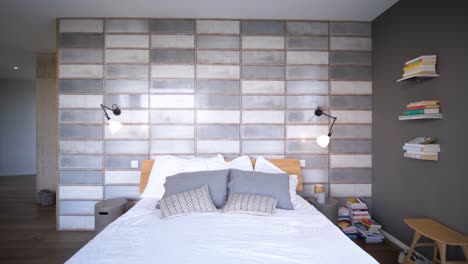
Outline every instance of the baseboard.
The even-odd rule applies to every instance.
[[[24,173],[0,173],[0,177],[3,176],[35,176],[36,174],[36,172],[26,172]]]
[[[408,250],[409,248],[409,246],[405,244],[401,241],[387,232],[383,230],[380,230],[383,236],[398,247],[403,250]],[[427,263],[432,263],[432,261],[428,259],[424,256],[415,250],[414,253],[415,254],[419,257],[423,259]]]

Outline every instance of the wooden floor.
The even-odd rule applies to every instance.
[[[32,176],[0,176],[0,263],[16,264],[23,263],[39,263],[43,264],[63,263],[95,236],[93,232],[59,232],[55,230],[55,207],[43,207],[36,204],[35,199],[35,178]],[[394,246],[387,243],[377,244],[365,244],[360,239],[355,242],[380,262],[384,264],[392,264],[396,263],[398,251]],[[353,263],[351,259],[344,259],[342,263]]]
[[[91,232],[57,232],[55,225],[55,207],[44,207],[40,206],[35,203],[35,180],[34,176],[0,176],[0,263],[16,264],[23,263],[42,263],[46,264],[59,263],[63,263],[95,235]]]

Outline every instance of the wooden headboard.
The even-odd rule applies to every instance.
[[[301,191],[303,188],[302,177],[301,172],[300,163],[299,159],[267,159],[272,163],[287,173],[291,175],[297,175],[299,182],[297,186],[297,191]],[[140,180],[139,191],[143,192],[148,182],[149,177],[155,160],[143,160],[142,164]],[[256,160],[252,159],[253,166],[255,166]]]

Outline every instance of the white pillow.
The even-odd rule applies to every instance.
[[[256,159],[256,161],[254,171],[258,172],[271,173],[286,173],[278,167],[261,156]],[[290,175],[289,182],[289,190],[292,204],[295,205],[297,201],[296,197],[297,193],[296,191],[298,183],[298,176],[296,175]]]
[[[298,177],[297,175],[290,175],[289,182],[289,188],[291,199],[291,203],[294,205],[296,205],[297,199],[296,200],[297,194],[297,186],[299,182]]]
[[[247,155],[244,155],[227,162],[223,159],[221,162],[218,160],[214,160],[210,162],[208,162],[208,166],[210,170],[217,170],[234,169],[246,171],[253,171],[253,168],[251,160]]]
[[[243,155],[228,162],[225,162],[227,165],[229,169],[234,169],[246,171],[254,171],[251,159],[247,155]]]
[[[174,156],[159,156],[154,159],[154,163],[149,177],[147,185],[141,197],[149,197],[159,199],[161,199],[165,191],[164,184],[167,177],[184,172],[191,172],[213,170],[218,170],[219,165],[225,161],[222,155],[218,154],[217,156],[209,158],[186,158]]]

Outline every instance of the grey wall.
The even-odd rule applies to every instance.
[[[57,109],[56,72],[56,58],[55,54],[37,54],[36,65],[36,113],[37,124],[36,128],[37,148],[37,163],[36,190],[39,191],[45,189],[52,190],[56,190],[56,172],[57,150],[57,132],[55,128],[57,127],[57,119],[52,117],[57,116]]]
[[[468,235],[468,224],[467,195],[468,179],[467,175],[468,133],[467,117],[465,109],[468,97],[468,56],[467,52],[468,42],[467,26],[468,22],[463,1],[404,0],[399,2],[373,22],[373,82],[374,86],[373,103],[373,196],[374,216],[383,223],[384,229],[407,244],[411,242],[412,232],[403,222],[403,218],[418,217],[428,217],[433,218]],[[394,82],[401,77],[404,62],[424,54],[438,54],[438,68],[441,78],[418,81]],[[436,162],[405,159],[401,147],[407,141],[418,136],[429,136],[438,137],[441,145],[440,161]],[[399,112],[410,102],[426,99],[440,99],[443,118],[439,120],[398,121]]]
[[[0,80],[0,176],[15,175],[30,175],[36,173],[36,122],[35,99],[35,82],[32,80]]]

